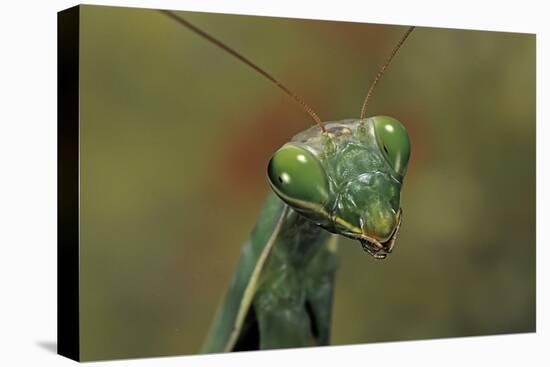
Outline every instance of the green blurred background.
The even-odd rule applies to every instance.
[[[272,153],[295,134],[313,124],[307,115],[278,89],[249,68],[163,15],[154,10],[81,6],[81,351],[83,360],[139,357],[197,353],[237,262],[241,248],[255,222],[261,202],[268,191],[265,168]],[[342,344],[535,331],[535,35],[428,28],[417,28],[392,64],[371,100],[368,115],[387,114],[406,124],[412,143],[412,156],[402,195],[404,222],[394,253],[384,262],[375,261],[361,250],[358,242],[342,239],[334,305],[332,343]],[[188,20],[217,36],[283,81],[293,91],[304,98],[325,121],[357,117],[370,82],[406,28],[380,25],[181,12]]]

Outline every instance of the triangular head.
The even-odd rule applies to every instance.
[[[294,210],[331,232],[359,240],[365,250],[377,258],[383,258],[392,251],[402,218],[402,210],[400,206],[400,194],[410,155],[410,142],[406,129],[398,120],[384,115],[360,120],[353,119],[325,123],[325,132],[314,126],[297,135],[274,154],[268,166],[268,175],[270,184],[275,193]]]

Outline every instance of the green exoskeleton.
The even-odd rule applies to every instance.
[[[360,118],[323,123],[311,108],[269,74],[238,53],[208,34],[171,12],[164,10],[165,14],[236,57],[270,80],[298,102],[317,124],[298,134],[276,151],[267,165],[267,177],[272,190],[265,201],[249,240],[244,245],[238,265],[224,299],[218,310],[203,349],[203,353],[323,345],[329,344],[334,278],[337,265],[336,240],[339,235],[358,240],[364,250],[378,259],[384,259],[393,249],[402,220],[400,194],[410,155],[409,137],[403,125],[394,118],[383,116],[365,118],[366,104],[376,84],[414,27],[410,27],[397,45],[371,85],[361,111]]]

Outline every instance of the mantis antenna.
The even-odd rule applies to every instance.
[[[360,119],[362,120],[365,116],[367,104],[369,99],[373,93],[375,87],[381,78],[395,56],[403,44],[415,27],[411,26],[407,30],[393,50],[389,57],[379,71],[371,85],[368,91],[361,110]]]
[[[322,121],[309,105],[308,105],[300,98],[267,72],[248,59],[214,37],[195,26],[183,18],[168,10],[158,10],[205,39],[227,52],[259,73],[269,80],[282,90],[299,104],[305,112],[309,114],[313,120],[317,123],[323,132],[326,131]]]

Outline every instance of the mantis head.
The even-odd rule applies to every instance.
[[[400,122],[390,117],[379,116],[361,120],[347,120],[325,123],[326,131],[320,131],[314,127],[295,136],[292,141],[282,146],[273,156],[268,165],[268,176],[271,187],[278,196],[297,212],[331,232],[359,240],[365,250],[377,258],[383,258],[392,251],[402,219],[402,211],[400,207],[400,193],[410,154],[410,144],[408,134]]]

